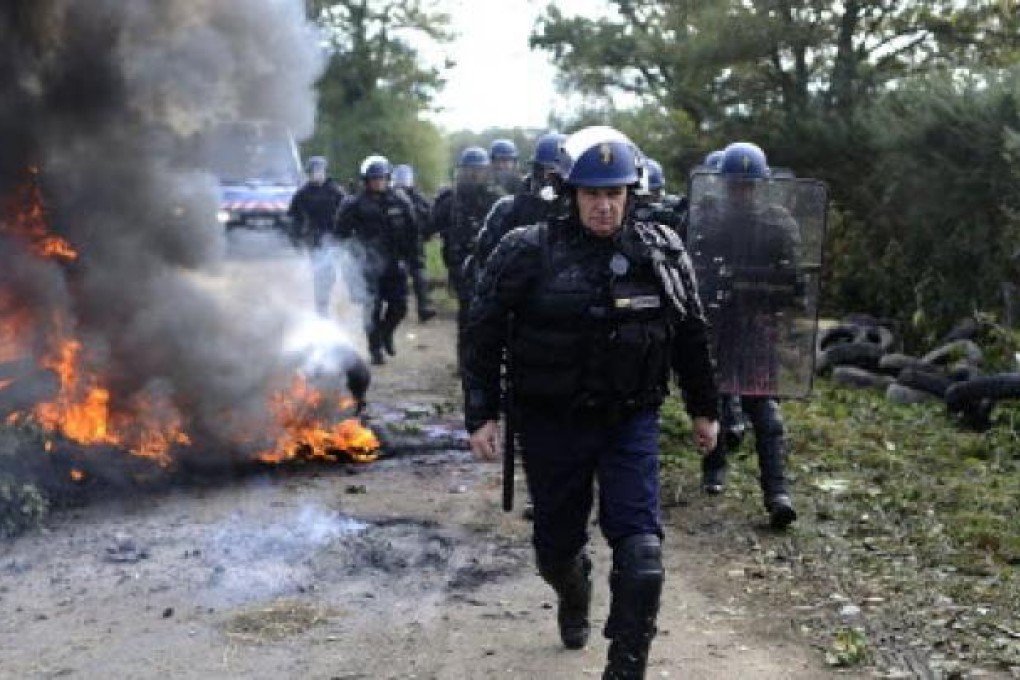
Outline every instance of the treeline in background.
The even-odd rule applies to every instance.
[[[1020,12],[1013,2],[1001,0],[842,0],[605,0],[604,11],[571,17],[550,4],[532,31],[531,47],[548,52],[558,67],[558,87],[573,104],[570,115],[549,121],[548,129],[568,130],[599,122],[619,127],[665,166],[668,188],[682,194],[688,171],[710,151],[738,139],[760,143],[772,164],[829,182],[832,201],[826,250],[825,313],[837,315],[852,311],[900,320],[909,340],[928,342],[961,318],[980,311],[1015,324],[1020,280]],[[343,178],[353,174],[361,158],[377,151],[417,166],[421,188],[430,191],[447,182],[456,152],[468,143],[486,145],[498,135],[516,140],[525,159],[539,130],[443,131],[429,117],[450,63],[429,64],[422,46],[440,49],[452,39],[450,17],[428,0],[308,0],[309,16],[320,25],[330,61],[319,85],[319,128],[304,148],[329,155]],[[489,97],[529,96],[501,90],[497,71]]]

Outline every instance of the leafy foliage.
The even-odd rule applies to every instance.
[[[446,145],[441,132],[431,123],[422,119],[421,114],[428,109],[443,81],[438,67],[425,67],[411,37],[441,45],[450,40],[449,17],[435,9],[432,0],[401,2],[394,0],[310,0],[309,13],[320,26],[328,55],[327,67],[318,85],[319,113],[316,133],[303,146],[308,153],[326,155],[332,162],[336,177],[345,180],[356,178],[361,159],[372,154],[384,154],[394,163],[409,163],[415,166],[420,187],[429,192],[439,185],[446,171]]]
[[[826,259],[825,303],[830,311],[865,311],[914,323],[917,337],[931,337],[974,310],[1000,311],[1004,283],[1018,284],[1017,231],[1017,84],[1006,68],[1015,63],[1020,45],[1020,14],[998,0],[961,3],[948,0],[859,0],[837,3],[830,0],[679,0],[613,0],[609,17],[568,16],[551,5],[532,33],[532,44],[551,53],[559,67],[564,89],[585,94],[592,104],[578,116],[577,123],[607,122],[627,130],[646,151],[665,165],[667,176],[679,178],[710,150],[736,139],[753,139],[768,151],[770,163],[828,181],[833,199]],[[612,104],[623,95],[644,103],[637,109],[619,109]]]
[[[840,664],[871,662],[879,639],[891,628],[901,631],[900,639],[922,640],[927,647],[976,662],[1015,665],[1020,664],[1020,647],[1003,639],[1002,631],[1020,629],[1020,581],[1016,574],[1020,550],[1020,404],[1003,402],[995,408],[993,429],[979,434],[957,430],[940,405],[899,406],[885,401],[880,392],[844,390],[822,380],[813,400],[784,402],[783,410],[790,447],[789,471],[800,518],[789,534],[771,537],[753,533],[765,592],[802,612],[816,612],[823,602],[822,614],[801,614],[801,626],[816,632],[820,643]],[[744,537],[763,516],[751,440],[733,457],[726,495],[717,501],[692,490],[699,476],[697,457],[688,451],[689,425],[676,402],[669,402],[663,414],[665,497],[685,497],[687,505],[677,512],[686,526],[712,526],[700,536],[725,561],[744,562],[749,559]],[[868,608],[859,638],[838,614],[842,601]],[[948,639],[946,617],[952,617],[952,635]]]

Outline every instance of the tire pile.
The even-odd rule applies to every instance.
[[[965,320],[950,332],[937,347],[920,357],[912,356],[895,351],[899,341],[889,325],[866,315],[853,315],[819,332],[816,350],[816,374],[830,376],[835,383],[848,387],[882,389],[889,401],[902,404],[942,401],[946,404],[948,413],[969,429],[986,432],[991,426],[991,412],[999,400],[1020,398],[1020,373],[999,373],[986,375],[982,370],[985,354],[976,340],[981,327],[975,320]]]

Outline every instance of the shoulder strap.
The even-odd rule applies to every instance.
[[[633,225],[634,231],[642,242],[649,250],[652,266],[672,306],[682,319],[693,317],[704,319],[704,313],[697,294],[696,282],[693,271],[693,266],[681,240],[671,229],[662,225],[638,222]]]

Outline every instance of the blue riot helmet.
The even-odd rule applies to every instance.
[[[464,149],[460,154],[457,164],[457,182],[464,184],[483,184],[489,180],[490,162],[488,153],[484,148],[477,146],[472,146]]]
[[[490,159],[488,154],[482,147],[476,146],[470,146],[461,151],[457,164],[457,168],[476,167],[488,167],[490,164]]]
[[[392,169],[388,159],[380,155],[372,155],[365,158],[362,162],[360,168],[360,174],[363,181],[367,182],[377,179],[388,179],[392,173]]]
[[[718,170],[724,154],[723,150],[715,150],[707,154],[702,164],[705,167],[716,172]]]
[[[412,166],[407,164],[401,164],[394,167],[392,173],[392,181],[395,186],[403,188],[412,188],[414,185],[414,171]]]
[[[510,193],[515,193],[519,187],[520,179],[518,175],[518,151],[514,142],[508,139],[497,139],[491,143],[489,153],[491,161],[493,179]]]
[[[556,169],[561,145],[568,136],[557,132],[550,132],[544,134],[537,139],[532,162],[535,166],[540,166],[546,169]]]
[[[659,162],[651,158],[647,158],[645,162],[646,166],[647,186],[648,190],[653,194],[657,194],[664,190],[665,182],[663,168]]]
[[[501,161],[505,162],[510,160],[515,166],[519,155],[517,147],[513,141],[509,139],[497,139],[490,144],[489,154],[491,161],[495,164]]]
[[[310,180],[316,184],[322,184],[326,181],[327,175],[328,163],[325,157],[321,156],[312,156],[307,161],[306,166],[306,170]]]
[[[608,126],[591,126],[575,132],[564,140],[558,160],[559,173],[566,184],[576,187],[602,187],[633,186],[638,184],[643,166],[643,159],[637,147],[626,135]]]
[[[560,146],[568,137],[562,133],[547,133],[534,142],[534,155],[531,159],[531,162],[546,167],[556,167],[556,162],[560,156]]]
[[[739,178],[752,179],[765,179],[768,175],[768,167],[765,154],[759,146],[748,142],[735,142],[725,147],[719,166],[720,174]]]
[[[558,173],[558,162],[561,145],[568,136],[558,132],[549,132],[542,135],[537,139],[531,163],[531,179],[533,190],[540,191],[545,191],[546,195],[550,197],[555,195],[556,174]]]

